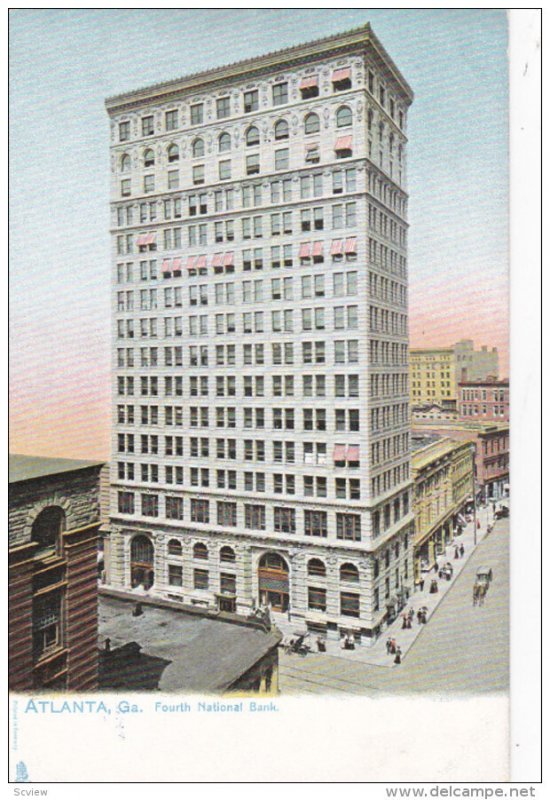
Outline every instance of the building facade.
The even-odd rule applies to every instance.
[[[494,378],[481,381],[471,381],[459,383],[459,402],[458,406],[459,418],[466,421],[473,420],[500,423],[509,421],[509,382],[505,380],[498,380]]]
[[[371,641],[396,603],[412,584],[412,510],[409,437],[406,144],[407,112],[413,93],[368,25],[351,32],[113,98],[106,103],[111,125],[111,206],[114,334],[113,345],[114,400],[112,506],[105,581],[114,587],[140,587],[151,594],[195,605],[247,614],[258,603],[334,638],[351,631],[359,641]]]
[[[414,487],[415,533],[414,542],[414,554],[415,580],[420,580],[422,572],[432,568],[438,557],[445,552],[445,548],[452,540],[455,532],[464,520],[464,513],[466,505],[472,502],[474,494],[474,445],[470,442],[455,442],[445,437],[424,446],[413,453],[412,464]]]
[[[476,351],[472,340],[462,340],[447,348],[428,348],[412,349],[410,357],[411,401],[413,408],[435,404],[441,406],[443,410],[456,410],[459,397],[459,382],[485,380],[490,376],[498,376],[498,353],[496,348],[489,349],[485,346]]]
[[[38,689],[82,691],[97,688],[98,666],[97,635],[97,545],[99,525],[99,474],[101,463],[9,455],[9,689],[15,691],[33,691]]]

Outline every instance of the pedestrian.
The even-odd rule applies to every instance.
[[[430,589],[431,590],[429,590],[431,594],[439,592],[438,591],[438,583],[436,579],[433,579],[431,582]]]
[[[392,649],[391,643],[391,639],[389,636],[386,642],[386,650],[388,655],[391,653]]]
[[[477,529],[479,530],[481,528],[481,524],[479,518],[477,521]]]
[[[393,654],[396,652],[396,643],[395,639],[392,638],[391,640],[391,644],[390,653]]]
[[[423,577],[421,577],[419,584],[420,587],[420,591],[423,591],[424,587],[425,581]]]
[[[454,558],[457,559],[459,558],[459,548],[457,547],[455,547],[454,552]]]
[[[407,617],[405,613],[404,613],[400,616],[402,616],[402,629],[406,629],[407,625]]]
[[[464,555],[465,549],[463,544],[461,543],[459,550],[460,555],[461,559]]]
[[[421,624],[422,620],[422,611],[420,608],[417,613],[417,620],[418,624]]]
[[[402,652],[400,647],[399,646],[396,650],[394,661],[395,664],[401,664],[401,652]]]

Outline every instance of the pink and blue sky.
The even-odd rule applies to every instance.
[[[447,345],[464,337],[500,349],[501,375],[508,375],[508,151],[507,18],[503,10],[260,9],[186,10],[110,10],[21,9],[10,12],[10,451],[81,458],[108,458],[110,414],[110,306],[108,121],[102,104],[107,96],[332,34],[369,22],[417,95],[409,117],[409,213],[410,329],[412,346]]]

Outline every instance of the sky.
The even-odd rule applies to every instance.
[[[10,11],[10,234],[10,452],[82,458],[109,458],[110,384],[109,126],[103,103],[105,97],[347,30],[369,22],[416,94],[408,124],[410,335],[412,347],[447,345],[464,337],[499,349],[501,377],[508,375],[508,152],[507,17],[503,10],[265,9],[88,9],[21,9]]]

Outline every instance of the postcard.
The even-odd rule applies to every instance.
[[[23,796],[24,784],[217,782],[507,782],[514,779],[510,717],[510,531],[518,522],[510,463],[510,325],[509,16],[503,9],[47,9],[20,9],[10,12],[10,282],[9,632],[10,780]]]

